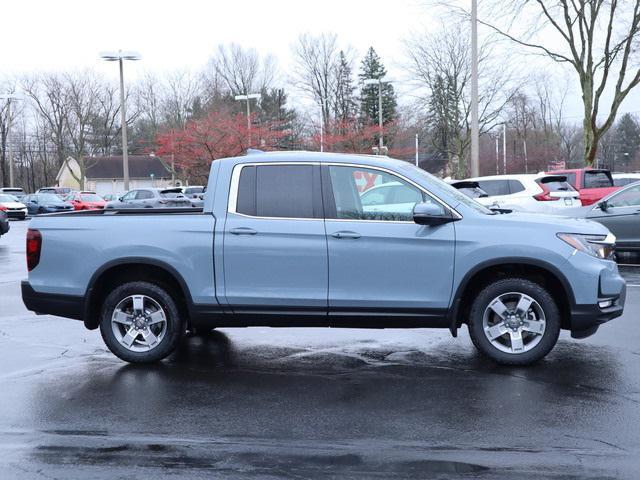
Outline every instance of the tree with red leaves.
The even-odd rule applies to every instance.
[[[287,132],[272,122],[253,124],[252,118],[251,135],[251,145],[248,144],[249,134],[246,116],[241,114],[233,114],[228,111],[211,111],[204,117],[189,121],[183,130],[169,130],[157,136],[158,149],[157,153],[163,157],[173,156],[175,168],[180,176],[191,181],[206,181],[211,163],[217,159],[241,155],[248,148],[258,148],[264,150],[272,150],[277,146],[279,141]]]

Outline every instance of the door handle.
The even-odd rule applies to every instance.
[[[355,232],[351,231],[339,231],[331,234],[332,237],[338,239],[357,239],[361,237],[361,235]]]
[[[235,235],[253,235],[257,234],[257,231],[253,229],[246,227],[239,227],[235,228],[232,228],[229,232]]]

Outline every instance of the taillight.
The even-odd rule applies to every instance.
[[[551,197],[550,194],[551,193],[548,187],[547,188],[545,184],[538,184],[543,190],[543,192],[533,196],[533,198],[537,200],[538,201],[555,201],[560,199],[557,197]]]
[[[28,271],[31,271],[39,265],[42,243],[42,238],[41,233],[37,230],[32,229],[28,229],[26,240],[26,255]]]
[[[7,209],[7,207],[3,205],[0,204],[0,211],[6,211]]]

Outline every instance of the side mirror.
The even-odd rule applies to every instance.
[[[598,203],[598,207],[603,211],[607,211],[609,207],[608,202],[605,200],[602,201]]]
[[[413,218],[415,223],[422,225],[426,225],[433,226],[445,224],[454,220],[449,211],[448,211],[441,205],[433,203],[418,203],[414,206],[413,213]]]
[[[118,201],[122,202],[124,197],[125,196],[120,196],[122,197],[118,197]]]

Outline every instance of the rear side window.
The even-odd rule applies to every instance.
[[[509,186],[511,195],[512,194],[521,192],[525,190],[525,188],[523,184],[518,180],[509,180]]]
[[[251,216],[285,218],[320,218],[319,200],[319,189],[315,188],[319,181],[313,165],[260,165],[258,166],[249,166],[242,168],[239,181],[236,208],[236,212]]]
[[[486,192],[489,196],[508,195],[511,193],[509,186],[509,180],[483,180],[478,182],[480,188]]]
[[[576,173],[568,173],[564,174],[564,173],[561,175],[566,176],[567,180],[568,183],[575,188],[576,188]]]
[[[614,186],[612,179],[608,173],[600,171],[592,171],[586,170],[584,173],[584,188],[603,188],[610,187]]]

